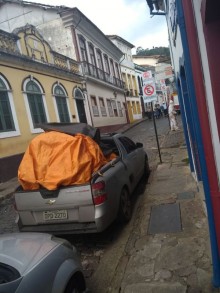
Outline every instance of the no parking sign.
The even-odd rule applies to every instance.
[[[151,71],[147,71],[142,73],[143,83],[143,97],[144,103],[152,102],[153,101],[157,99],[156,90],[155,81],[152,75]]]
[[[150,97],[154,95],[155,91],[155,85],[153,84],[148,84],[144,86],[144,92],[145,96]]]

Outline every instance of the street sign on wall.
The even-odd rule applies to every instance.
[[[152,73],[151,71],[147,71],[142,73],[143,87],[142,86],[143,93],[143,97],[144,103],[152,102],[153,101],[157,99],[156,89],[155,82],[154,77],[153,79]]]

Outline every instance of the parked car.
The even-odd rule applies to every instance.
[[[9,234],[4,234],[0,235],[0,292],[9,293],[62,293],[85,292],[86,286],[80,261],[75,248],[67,241],[45,233],[13,233]]]
[[[105,154],[112,152],[117,156],[93,174],[89,183],[60,187],[56,190],[39,189],[37,190],[25,190],[20,186],[15,192],[15,204],[18,215],[17,221],[20,231],[49,232],[53,234],[94,233],[103,231],[116,219],[124,223],[129,221],[132,215],[131,195],[141,178],[147,178],[150,171],[147,155],[143,148],[143,144],[134,142],[123,134],[104,134],[99,137],[95,131],[94,133],[98,144]],[[66,133],[70,134],[71,125],[67,125]],[[55,127],[59,132],[59,125],[56,125],[52,127],[53,132]],[[72,135],[76,134],[72,125]],[[61,131],[65,133],[65,125],[64,125]]]

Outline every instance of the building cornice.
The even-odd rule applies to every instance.
[[[109,39],[113,40],[117,40],[122,43],[126,45],[130,48],[131,48],[131,49],[135,47],[135,46],[127,41],[121,37],[117,35],[106,35]]]
[[[95,41],[97,45],[110,55],[114,55],[112,56],[117,60],[121,60],[119,59],[123,56],[123,52],[114,44],[109,39],[106,35],[77,8],[69,8],[63,10],[59,13],[62,19],[63,23],[65,27],[72,27],[82,33],[90,39]]]

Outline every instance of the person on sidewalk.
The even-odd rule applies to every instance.
[[[146,113],[149,120],[153,119],[152,118],[152,110],[150,105],[148,106],[147,107]]]
[[[168,111],[170,122],[171,131],[174,131],[179,130],[177,123],[176,117],[177,113],[174,108],[174,104],[173,100],[170,100],[169,105]]]
[[[166,102],[164,100],[162,104],[163,105],[164,111],[164,116],[165,118],[168,114],[168,111]]]
[[[154,115],[156,119],[159,119],[160,117],[160,112],[157,104],[155,104],[154,109]]]

